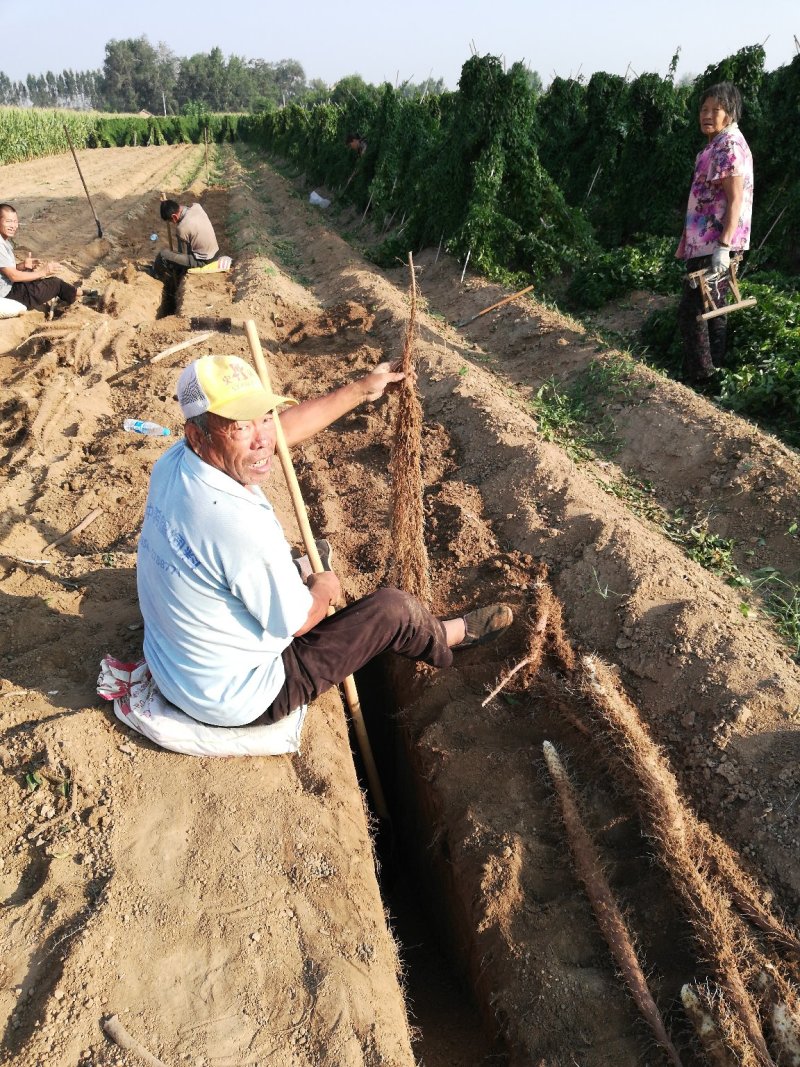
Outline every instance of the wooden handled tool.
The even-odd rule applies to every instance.
[[[477,319],[490,312],[515,300],[531,291],[535,287],[531,285],[513,294],[506,297],[481,311],[475,315],[456,324],[457,328],[460,328],[471,323]]]
[[[170,221],[167,221],[167,232],[170,251],[174,251],[173,235],[172,230],[172,225]],[[166,193],[162,191],[161,194],[161,202],[165,201],[167,198]]]
[[[704,310],[697,317],[698,321],[704,321],[750,307],[755,306],[757,302],[755,298],[742,299],[737,282],[738,257],[732,257],[727,271],[730,290],[734,298],[733,302],[723,304],[718,306],[711,288],[712,280],[709,275],[709,271],[705,269],[691,272],[687,276],[690,285],[694,288],[699,286]],[[722,280],[724,276],[719,274],[716,279]]]
[[[89,193],[88,188],[84,179],[72,140],[67,125],[63,124],[64,130],[68,144],[71,150],[76,167],[90,206],[96,225],[99,239],[103,237],[103,231]]]
[[[389,814],[365,725],[359,697],[353,676],[348,676],[342,683],[346,701],[351,717],[375,809],[379,818],[388,820]],[[276,448],[287,483],[296,517],[313,572],[322,573],[324,569],[318,552],[299,484],[279,418],[275,417]],[[266,389],[272,391],[271,381],[254,320],[247,320],[244,327],[259,378]],[[335,609],[331,606],[328,613],[333,614]]]

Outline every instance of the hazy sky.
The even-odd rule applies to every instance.
[[[481,54],[503,55],[509,64],[522,59],[548,83],[554,75],[589,75],[596,70],[624,74],[630,63],[631,71],[666,73],[674,51],[681,46],[678,76],[701,73],[706,67],[746,45],[765,42],[768,70],[789,62],[796,53],[794,34],[800,35],[800,0],[693,0],[477,0],[410,0],[390,5],[379,0],[300,0],[294,3],[206,0],[135,0],[131,2],[83,0],[41,0],[37,3],[0,0],[4,38],[0,68],[14,81],[30,73],[101,68],[107,40],[146,35],[154,45],[163,40],[179,57],[207,51],[217,44],[224,53],[275,61],[289,57],[300,61],[308,77],[332,83],[346,74],[359,73],[369,82],[443,77],[449,89],[456,86],[461,66],[474,48]]]

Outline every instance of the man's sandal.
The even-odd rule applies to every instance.
[[[493,640],[497,638],[510,627],[513,621],[512,609],[507,604],[491,604],[475,610],[466,614],[463,618],[465,629],[465,637],[458,645],[454,646],[454,650],[473,648]]]

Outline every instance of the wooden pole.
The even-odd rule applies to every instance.
[[[460,280],[460,284],[463,284],[467,269],[468,264],[471,254],[471,247],[468,251],[462,272]]]
[[[97,228],[98,237],[102,239],[103,235],[102,228],[95,210],[85,181],[78,160],[76,153],[67,125],[64,122],[63,126],[67,141],[71,150],[76,167],[90,206]]]
[[[209,152],[208,129],[207,121],[204,130],[205,158],[206,184],[207,186],[209,183]]]
[[[172,225],[170,221],[167,221],[167,229],[168,239],[170,251],[174,251],[173,240]],[[161,202],[165,201],[167,198],[166,194],[162,190],[161,197]]]
[[[378,818],[387,819],[389,814],[366,729],[354,677],[348,676],[342,684],[364,765],[368,783]],[[299,484],[279,418],[275,418],[276,448],[287,483],[296,517],[313,573],[320,573],[324,570],[311,528]],[[270,376],[254,321],[250,319],[245,322],[245,328],[250,348],[260,380],[267,390],[272,391]],[[333,614],[334,610],[331,605],[328,613]]]
[[[475,315],[456,324],[459,328],[467,325],[486,314],[502,306],[515,300],[531,291],[535,287],[531,285],[507,297],[484,309]]]
[[[194,336],[177,344],[172,345],[156,354],[147,361],[150,365],[156,363],[177,352],[205,341],[213,335],[213,331],[209,331]]]

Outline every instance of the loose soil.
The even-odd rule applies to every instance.
[[[362,256],[371,222],[334,205],[327,213],[309,204],[302,175],[291,181],[247,150],[221,152],[225,185],[200,182],[201,148],[179,147],[85,151],[79,157],[105,233],[100,241],[69,155],[2,168],[4,198],[19,206],[18,248],[66,262],[101,298],[48,323],[38,311],[0,325],[0,464],[0,564],[2,768],[0,783],[0,1046],[4,1063],[123,1065],[141,1061],[105,1038],[100,1025],[110,1014],[164,1064],[245,1065],[631,1064],[664,1062],[620,982],[574,873],[542,756],[542,741],[553,741],[578,784],[583,812],[642,955],[654,995],[687,1064],[702,1063],[679,1005],[680,986],[708,975],[667,874],[643,833],[636,803],[617,778],[611,741],[584,713],[551,651],[536,674],[522,672],[484,707],[485,695],[530,650],[530,629],[547,589],[560,601],[568,641],[608,662],[667,758],[693,811],[724,838],[790,922],[800,920],[800,675],[790,650],[757,604],[743,611],[741,590],[699,566],[651,515],[683,513],[710,535],[731,540],[730,559],[742,574],[766,567],[797,577],[800,470],[795,451],[609,348],[589,328],[527,298],[458,330],[455,325],[506,295],[432,249],[414,255],[421,301],[417,345],[427,546],[434,611],[450,615],[500,597],[513,605],[518,622],[496,645],[459,654],[452,669],[436,673],[384,662],[358,680],[392,813],[392,826],[375,825],[357,778],[342,703],[334,692],[312,705],[297,757],[214,760],[164,753],[123,728],[94,693],[100,657],[138,657],[142,627],[135,594],[135,551],[150,469],[167,442],[123,433],[123,417],[147,418],[182,432],[174,385],[182,365],[208,350],[249,356],[241,320],[255,319],[279,391],[307,398],[401,354],[408,315],[408,270],[379,271]],[[387,399],[354,412],[294,454],[315,535],[329,537],[348,600],[385,583],[392,572],[390,459],[396,403]],[[162,286],[148,274],[160,191],[202,200],[235,263],[230,275],[190,276],[167,308]],[[605,419],[604,444],[590,455],[543,440],[530,401],[552,379],[565,389],[592,380]],[[235,329],[150,366],[147,359],[189,336],[192,316],[231,317]],[[291,539],[299,543],[287,493],[277,473],[270,491]],[[448,961],[452,987],[434,975],[429,954],[438,946]],[[459,984],[478,1009],[448,1009]],[[383,900],[375,872],[374,840],[383,866]],[[97,508],[94,522],[53,546]],[[629,488],[646,486],[649,511]],[[604,324],[628,322],[607,308]]]

